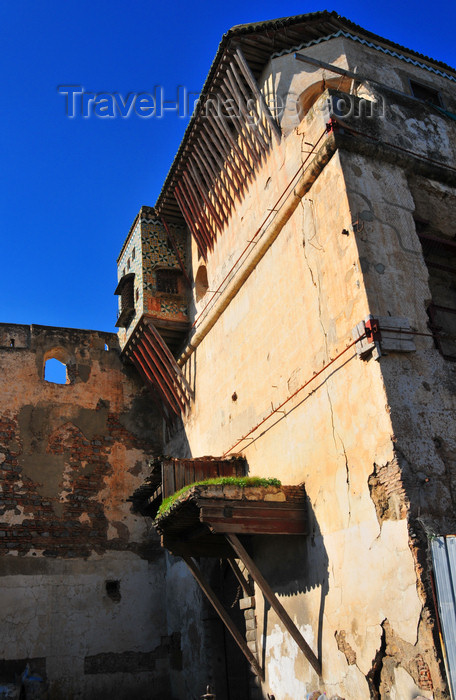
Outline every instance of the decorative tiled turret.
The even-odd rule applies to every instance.
[[[116,325],[119,329],[119,340],[124,359],[131,361],[159,400],[167,423],[171,424],[176,416],[183,412],[191,397],[191,391],[173,356],[182,344],[189,330],[187,300],[190,284],[185,264],[186,229],[168,225],[164,220],[158,218],[154,208],[142,206],[134,221],[117,261],[118,283],[115,294],[119,296],[119,312]]]
[[[119,314],[117,322],[121,347],[124,348],[143,315],[151,319],[162,336],[172,350],[178,345],[188,328],[187,290],[188,286],[185,271],[185,229],[167,226],[157,217],[154,208],[143,206],[134,220],[117,262],[118,284],[115,292],[119,297]]]

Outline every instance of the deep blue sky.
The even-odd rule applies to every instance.
[[[325,9],[336,11],[373,32],[455,66],[456,3],[436,0],[432,3],[384,0],[380,3],[357,0],[330,3],[257,0],[230,0],[224,3],[97,0],[1,0],[0,7],[1,86],[0,137],[1,166],[0,227],[3,251],[0,284],[1,321],[113,330],[116,314],[116,257],[140,205],[154,205],[188,121],[169,113],[163,118],[68,119],[65,115],[65,97],[57,92],[57,85],[75,84],[96,92],[152,92],[155,85],[161,85],[171,100],[180,84],[195,92],[200,90],[223,33],[233,25]]]

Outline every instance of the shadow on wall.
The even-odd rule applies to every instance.
[[[328,591],[329,569],[328,556],[324,545],[324,541],[309,499],[307,499],[307,510],[309,526],[309,535],[259,535],[252,538],[251,549],[255,562],[274,592],[279,598],[296,596],[310,591],[314,589],[320,589],[320,599],[318,619],[318,630],[314,630],[317,643],[316,653],[320,661],[322,656],[322,631],[325,601]],[[262,664],[264,668],[268,630],[268,614],[270,607],[265,599],[264,606]],[[311,621],[305,617],[305,611],[303,617],[298,623],[306,623]],[[285,608],[290,612],[286,603]]]

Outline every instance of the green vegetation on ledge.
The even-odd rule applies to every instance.
[[[178,499],[195,486],[206,485],[232,485],[240,487],[254,487],[281,486],[281,481],[275,478],[271,478],[251,477],[246,476],[242,477],[220,477],[203,480],[188,485],[177,491],[163,500],[157,513],[157,517],[164,515]]]

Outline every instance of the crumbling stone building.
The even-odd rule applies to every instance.
[[[199,697],[209,682],[219,698],[295,700],[314,693],[348,699],[450,699],[455,686],[454,601],[455,468],[456,246],[453,223],[456,209],[456,70],[370,33],[333,13],[323,12],[232,28],[222,39],[195,111],[155,206],[140,208],[118,258],[119,335],[3,325],[0,359],[3,365],[1,563],[3,672],[26,665],[46,678],[49,697]],[[43,365],[52,356],[68,365],[68,385],[54,386],[43,382]],[[151,525],[161,500],[183,486],[190,487],[154,520],[162,548]],[[232,483],[190,485],[214,475],[235,477]],[[245,482],[244,475],[280,481]]]

